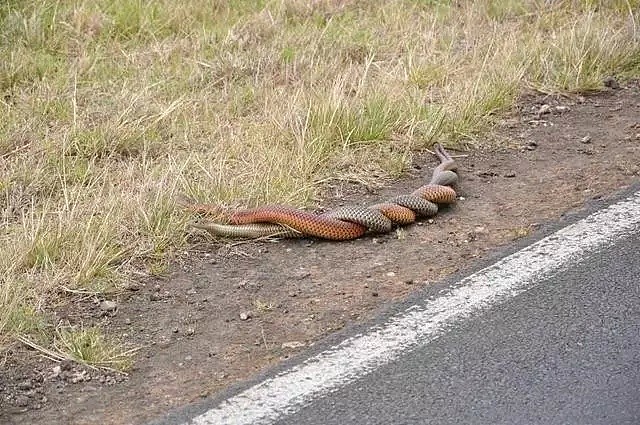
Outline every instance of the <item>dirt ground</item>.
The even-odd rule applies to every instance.
[[[430,220],[391,234],[338,243],[303,240],[248,243],[226,246],[195,241],[165,280],[140,280],[116,298],[117,311],[104,315],[93,298],[80,298],[59,315],[74,321],[99,321],[109,332],[140,348],[134,369],[128,376],[91,370],[71,363],[57,364],[18,344],[0,365],[0,424],[140,424],[162,415],[166,411],[214,393],[304,349],[331,332],[371,317],[378,309],[452,273],[472,267],[476,261],[502,245],[535,231],[540,224],[555,220],[593,198],[606,198],[640,178],[640,83],[634,82],[588,97],[550,97],[537,94],[523,96],[513,114],[501,123],[492,149],[453,154],[469,154],[457,159],[460,168],[459,203]],[[427,154],[415,158],[412,176],[379,190],[343,185],[329,188],[332,205],[370,203],[412,191],[428,179],[436,160]]]

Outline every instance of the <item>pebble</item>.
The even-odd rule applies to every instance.
[[[288,341],[290,342],[285,342],[281,344],[281,348],[286,349],[294,349],[301,348],[306,346],[306,343],[299,341]]]
[[[113,301],[107,300],[102,300],[99,305],[101,310],[105,311],[106,312],[112,312],[116,311],[117,307],[117,303]]]
[[[386,275],[388,277],[393,277],[397,274],[395,272],[391,271],[389,272],[387,272]]]
[[[185,332],[185,333],[187,336],[191,336],[195,334],[195,329],[193,328],[187,328]]]
[[[250,312],[244,312],[239,314],[239,318],[244,321],[249,320],[252,316]]]
[[[591,142],[591,136],[589,135],[582,137],[580,140],[581,143],[586,144],[587,144]]]
[[[124,289],[131,291],[136,291],[140,290],[140,284],[137,282],[133,282],[126,282],[124,285]]]
[[[57,365],[53,367],[49,376],[49,379],[53,379],[58,377],[60,374],[62,370],[61,366],[59,365]]]
[[[564,106],[560,105],[555,107],[555,110],[560,113],[564,113],[570,111],[570,108],[568,106]]]

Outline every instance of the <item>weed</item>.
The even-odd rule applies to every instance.
[[[81,326],[76,327],[66,326],[57,329],[54,340],[53,345],[58,353],[70,359],[93,367],[109,369],[125,372],[129,370],[133,364],[133,355],[136,350],[126,349],[120,344],[105,337],[101,330],[95,327],[91,327],[85,328]]]

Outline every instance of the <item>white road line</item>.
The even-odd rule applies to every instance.
[[[301,364],[245,390],[192,420],[193,425],[246,424],[267,424],[299,410],[313,399],[332,392],[397,358],[409,349],[428,343],[443,334],[448,326],[467,317],[472,313],[489,307],[525,291],[546,277],[582,259],[587,254],[640,231],[640,191],[628,198],[593,214],[535,243],[460,281],[456,288],[433,300],[426,300],[424,304],[414,306],[362,334],[350,338],[338,345],[311,358]]]

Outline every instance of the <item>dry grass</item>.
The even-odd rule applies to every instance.
[[[60,289],[100,292],[115,290],[132,269],[161,275],[175,250],[185,243],[185,216],[175,207],[175,195],[182,193],[202,201],[237,205],[282,202],[305,207],[321,200],[323,184],[336,178],[374,184],[401,174],[410,162],[412,153],[437,141],[450,145],[479,145],[502,111],[507,111],[522,90],[532,88],[548,92],[587,92],[601,89],[603,76],[636,77],[640,72],[639,0],[485,0],[473,2],[437,0],[373,1],[342,0],[214,1],[123,0],[77,1],[12,0],[0,4],[0,247],[0,346],[22,335],[44,334],[52,344],[56,339],[55,326],[47,324],[47,313],[60,299]],[[62,343],[59,350],[74,351]]]

